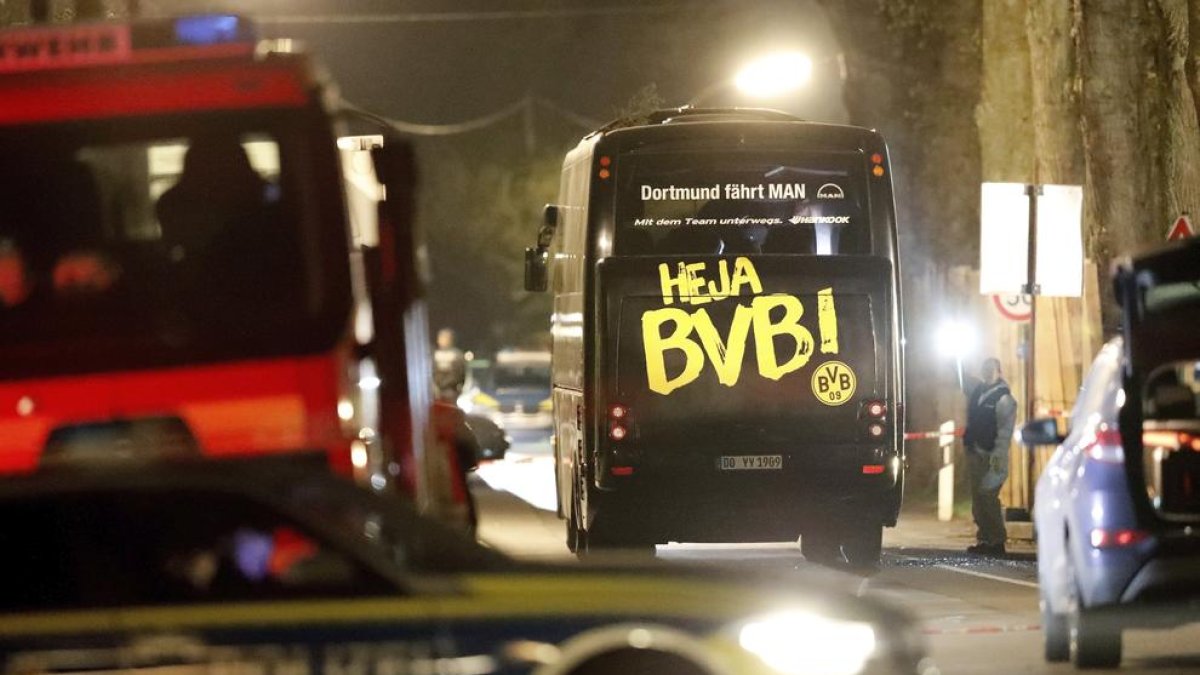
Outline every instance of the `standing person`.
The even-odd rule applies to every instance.
[[[455,346],[455,332],[447,327],[438,331],[436,339],[436,349],[434,355],[434,380],[437,398],[455,405],[465,383],[466,371],[466,361],[463,352]]]
[[[1000,490],[1008,476],[1010,446],[1016,415],[1016,402],[1001,374],[1000,361],[995,358],[985,358],[980,366],[980,378],[969,377],[962,385],[967,398],[967,421],[964,433],[964,444],[971,485],[972,503],[972,515],[977,527],[977,543],[967,548],[968,553],[988,555],[1004,555],[1007,535],[999,495]]]

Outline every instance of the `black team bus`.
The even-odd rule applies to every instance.
[[[584,138],[565,158],[557,204],[548,206],[536,247],[526,251],[526,287],[553,292],[553,402],[559,515],[566,519],[568,545],[578,553],[612,547],[647,549],[664,542],[750,542],[800,539],[802,551],[812,561],[873,565],[880,555],[882,527],[894,525],[900,508],[904,473],[902,344],[896,223],[887,151],[881,136],[867,129],[806,122],[765,109],[683,109],[657,112],[635,123],[614,123]]]

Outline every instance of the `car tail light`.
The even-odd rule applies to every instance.
[[[868,415],[873,418],[880,419],[886,415],[887,411],[887,406],[885,402],[880,400],[871,400],[866,403],[865,408]]]
[[[1084,451],[1088,459],[1098,462],[1112,464],[1120,464],[1124,462],[1124,456],[1121,436],[1116,429],[1102,424],[1084,446]]]
[[[1130,529],[1106,529],[1099,528],[1091,530],[1090,539],[1092,547],[1099,549],[1123,548],[1134,545],[1148,538],[1149,534],[1145,531]]]
[[[1186,432],[1166,431],[1144,431],[1143,436],[1143,446],[1150,447],[1163,448],[1173,451],[1179,450],[1186,451],[1200,452],[1200,436]]]

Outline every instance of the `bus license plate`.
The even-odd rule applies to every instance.
[[[756,455],[754,456],[721,456],[718,465],[720,470],[781,470],[783,461],[782,455]]]

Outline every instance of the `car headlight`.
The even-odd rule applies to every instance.
[[[866,623],[827,618],[811,612],[798,610],[775,613],[743,624],[738,634],[738,642],[742,648],[752,653],[772,668],[786,675],[856,675],[861,672],[876,650],[876,637],[874,628]]]

